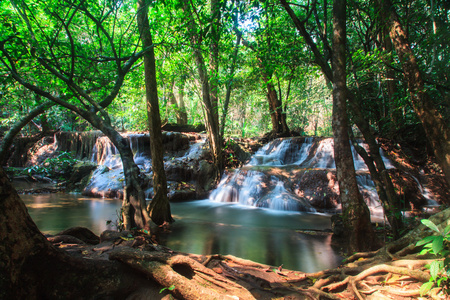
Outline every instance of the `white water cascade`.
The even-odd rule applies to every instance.
[[[277,139],[267,144],[254,154],[247,165],[224,176],[217,189],[211,193],[209,200],[219,202],[233,202],[241,204],[278,210],[283,210],[313,212],[317,209],[324,211],[339,209],[338,196],[338,185],[336,181],[333,142],[333,138],[317,139],[309,137],[307,138],[291,138]],[[381,208],[373,181],[371,180],[365,163],[352,147],[355,167],[357,174],[357,180],[361,191],[373,213],[381,213]],[[384,156],[387,168],[393,168],[392,163]],[[360,146],[367,147],[362,142]]]

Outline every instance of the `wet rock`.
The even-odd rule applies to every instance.
[[[215,184],[216,173],[215,166],[211,163],[207,161],[203,160],[198,163],[200,164],[199,165],[197,171],[195,174],[194,180],[198,183],[199,187],[204,191],[210,191],[213,187]]]
[[[176,183],[177,187],[172,187],[168,193],[168,197],[170,202],[180,202],[193,200],[198,199],[198,194],[195,188],[192,186],[186,184],[186,186],[179,186],[183,184],[177,184]]]
[[[341,214],[336,214],[331,216],[331,226],[334,238],[344,238],[345,236],[345,230],[344,225]]]
[[[201,132],[206,131],[206,127],[202,124],[192,125],[187,125],[189,124],[184,125],[168,123],[169,124],[165,124],[162,128],[162,130],[168,131],[183,132]]]
[[[186,135],[179,132],[166,132],[166,131],[162,133],[162,138],[164,146],[164,150],[166,151],[175,152],[180,151],[187,150],[189,146],[189,137]]]
[[[81,192],[87,185],[90,179],[93,172],[97,167],[97,165],[90,162],[84,161],[76,163],[73,167],[73,171],[67,183],[67,190],[70,191]]]
[[[301,177],[298,182],[296,182],[294,189],[297,195],[308,199],[313,207],[320,209],[335,209],[339,203],[338,185],[336,179],[335,171],[323,170],[306,170]]]

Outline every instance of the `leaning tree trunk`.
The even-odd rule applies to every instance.
[[[120,263],[109,261],[97,261],[71,257],[61,250],[54,248],[40,232],[27,212],[26,208],[1,167],[0,168],[0,283],[0,299],[94,299],[114,297],[124,299],[136,289],[144,284],[156,290],[156,284],[145,280],[138,274],[134,274]]]
[[[148,18],[148,7],[145,0],[138,0],[138,7],[137,21],[142,43],[144,49],[149,47],[149,51],[145,54],[144,59],[145,80],[147,104],[147,111],[150,133],[150,143],[152,163],[154,195],[149,206],[149,210],[152,221],[158,225],[173,222],[169,201],[167,195],[167,182],[164,168],[163,153],[164,150],[162,141],[161,124],[157,91],[156,72],[154,49]]]
[[[134,227],[149,229],[151,219],[146,207],[145,193],[141,186],[142,182],[140,178],[140,172],[138,167],[134,161],[133,154],[128,139],[123,137],[115,130],[110,126],[102,122],[91,122],[94,126],[102,131],[111,141],[118,150],[121,158],[124,172],[125,183],[122,207],[122,212],[124,227],[124,229],[128,230]]]
[[[390,30],[390,35],[399,58],[402,65],[404,75],[407,82],[410,95],[414,110],[418,116],[426,133],[427,138],[432,146],[435,156],[445,175],[446,181],[450,186],[450,128],[426,91],[422,77],[415,57],[405,32],[391,0],[381,0],[380,6],[380,10],[388,14],[387,18]]]
[[[43,113],[52,106],[56,104],[50,101],[46,101],[48,102],[43,103],[32,110],[25,116],[13,125],[4,137],[0,146],[0,166],[5,166],[9,157],[11,153],[9,150],[13,143],[15,137],[22,129],[24,127],[37,116]],[[42,134],[45,134],[45,128],[43,127]]]
[[[342,205],[344,226],[350,234],[348,252],[368,250],[374,247],[374,243],[376,239],[370,220],[370,213],[359,191],[356,179],[354,165],[349,142],[346,106],[346,63],[345,58],[346,30],[346,0],[335,0],[333,7],[334,22],[333,51],[332,67],[334,83],[333,88],[333,119],[334,149],[337,174],[337,179],[339,183],[340,197]]]
[[[224,164],[222,152],[222,140],[220,136],[217,100],[212,92],[209,79],[206,64],[201,49],[202,43],[201,38],[197,33],[198,29],[194,19],[192,10],[189,2],[185,2],[183,8],[188,15],[189,21],[188,25],[191,33],[192,33],[191,40],[191,45],[202,89],[202,102],[205,115],[206,126],[209,140],[212,158],[216,169],[216,174],[215,176],[218,180],[221,176],[224,168]],[[217,87],[213,86],[213,90]]]

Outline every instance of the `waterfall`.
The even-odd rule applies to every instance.
[[[209,200],[217,202],[231,202],[258,207],[262,207],[277,210],[289,210],[311,212],[319,208],[323,210],[339,209],[338,196],[338,188],[335,176],[334,143],[332,138],[321,139],[309,137],[307,138],[292,138],[276,139],[265,145],[252,156],[248,164],[242,168],[224,176],[217,188],[210,195]],[[382,208],[379,201],[375,186],[369,175],[367,167],[352,145],[352,154],[357,175],[357,181],[361,192],[366,202],[374,213],[382,215]],[[392,162],[381,152],[387,168],[393,168]],[[359,142],[360,147],[368,148],[366,144]]]

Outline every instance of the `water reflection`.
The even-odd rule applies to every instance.
[[[25,195],[20,195],[28,208],[29,213],[40,230],[45,233],[54,234],[71,227],[82,226],[90,228],[94,233],[98,234],[107,229],[114,229],[111,225],[107,225],[108,220],[116,221],[117,217],[117,213],[120,209],[121,201],[114,199],[87,198],[79,195],[71,194],[53,193],[55,194]]]
[[[312,272],[337,266],[341,259],[333,250],[330,244],[331,235],[309,235],[298,232],[298,230],[317,229],[321,230],[330,228],[330,218],[324,215],[282,211],[275,211],[232,204],[216,203],[205,200],[191,202],[171,204],[172,213],[176,221],[173,225],[170,233],[159,233],[158,238],[160,243],[178,251],[200,254],[228,254],[275,266],[283,264],[285,268],[308,272]],[[84,226],[89,228],[97,234],[107,229],[115,229],[105,221],[110,220],[115,221],[121,204],[119,200],[91,198],[83,197],[79,195],[59,194],[25,195],[21,196],[28,208],[29,213],[42,232],[54,234],[69,227],[78,226]]]

